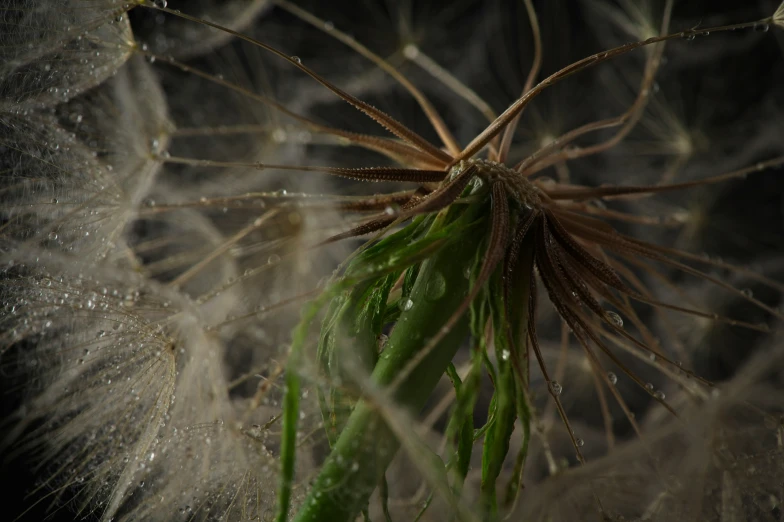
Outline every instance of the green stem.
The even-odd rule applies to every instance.
[[[379,406],[361,399],[354,409],[295,519],[296,522],[340,521],[352,521],[366,504],[399,447],[399,441],[378,410]],[[471,264],[483,242],[480,235],[481,231],[476,229],[440,250],[423,263],[410,295],[411,306],[402,313],[371,376],[372,382],[381,387],[389,384],[426,343],[428,338],[435,336],[466,297],[470,283],[463,273]],[[427,357],[418,365],[395,391],[392,398],[396,405],[408,408],[414,416],[421,410],[468,333],[468,322],[463,318],[443,339]]]

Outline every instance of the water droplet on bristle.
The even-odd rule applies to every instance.
[[[616,313],[608,310],[607,314],[609,318],[615,325],[619,327],[623,327],[624,323],[622,318]]]

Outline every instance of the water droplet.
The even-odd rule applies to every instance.
[[[585,441],[583,439],[579,438],[578,437],[575,441],[577,447],[582,447],[585,445]]]
[[[410,298],[405,300],[401,303],[401,308],[403,311],[407,311],[411,309],[413,307],[414,303]]]
[[[563,390],[563,386],[556,381],[550,381],[549,386],[551,391],[553,395],[558,396],[560,396]]]
[[[652,383],[647,383],[645,386],[646,390],[651,391],[655,390],[654,389],[654,387]]]
[[[508,361],[511,355],[509,350],[505,349],[501,351],[501,359],[505,361]]]
[[[744,296],[748,298],[752,298],[753,296],[753,292],[750,288],[746,288],[742,290],[741,291],[741,292]]]
[[[414,60],[418,57],[419,53],[418,47],[414,44],[407,44],[403,50],[403,54],[406,58],[410,60]]]
[[[324,30],[329,32],[330,31],[334,30],[334,23],[330,21],[326,21],[325,23],[324,21]]]
[[[766,23],[760,23],[754,25],[754,31],[759,32],[767,32],[769,29],[769,25]]]
[[[665,393],[660,390],[658,390],[654,393],[654,397],[659,400],[664,400],[666,397]]]
[[[608,310],[607,314],[609,318],[615,325],[619,327],[623,327],[624,323],[622,318],[616,313]]]
[[[616,384],[618,379],[616,374],[612,372],[608,372],[607,376],[610,383],[614,385]]]
[[[303,63],[302,62],[300,58],[301,57],[295,56],[291,56],[291,60],[296,63],[299,64]]]
[[[435,301],[443,297],[446,291],[446,281],[443,275],[439,272],[434,272],[428,279],[425,291],[425,295],[428,300]]]
[[[285,130],[281,128],[277,128],[272,132],[271,136],[272,140],[276,143],[282,143],[286,141],[287,139],[287,134]]]

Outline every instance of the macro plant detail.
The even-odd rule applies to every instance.
[[[781,272],[753,269],[631,233],[638,227],[670,228],[691,222],[689,216],[663,220],[647,211],[651,199],[767,176],[777,178],[784,161],[780,145],[762,140],[752,162],[710,164],[710,175],[684,175],[697,147],[689,134],[657,101],[658,79],[670,44],[699,45],[736,33],[769,39],[783,23],[784,3],[768,18],[674,28],[675,2],[586,2],[632,38],[555,67],[549,62],[542,6],[530,0],[517,3],[529,35],[524,79],[500,112],[410,40],[385,55],[331,21],[286,0],[187,4],[74,0],[61,12],[9,0],[3,11],[7,27],[1,111],[4,180],[2,226],[3,365],[11,386],[27,389],[4,441],[10,452],[33,451],[40,475],[36,501],[104,520],[498,520],[516,517],[526,520],[709,520],[776,519],[780,514],[782,417],[769,388],[775,380]],[[598,113],[566,130],[528,140],[525,118],[542,118],[536,102],[582,75],[617,62],[636,67],[621,115]],[[734,369],[733,378],[720,385],[696,368],[672,317],[699,328],[724,328],[772,337],[771,350]],[[642,126],[656,134],[663,125],[679,129],[652,147],[675,160],[656,164],[659,179],[600,183],[572,179],[571,166],[624,149]],[[305,47],[316,35],[372,68],[365,77],[328,66],[283,51],[293,27],[301,28]],[[590,423],[567,401],[571,374],[585,380],[593,399]],[[682,288],[687,277],[743,305],[716,311],[717,301],[698,302]],[[402,95],[417,111],[410,124],[369,103]],[[321,122],[331,117],[352,122],[353,131]],[[555,325],[561,342],[547,340]],[[281,25],[262,25],[276,15]]]

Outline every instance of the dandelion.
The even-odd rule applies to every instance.
[[[784,3],[782,3],[777,9],[772,18],[773,23],[780,26],[784,27]]]
[[[771,174],[784,163],[780,147],[761,147],[757,156],[741,165],[713,163],[711,173],[685,174],[700,142],[655,94],[669,49],[777,23],[775,18],[725,25],[680,27],[672,19],[672,1],[658,11],[625,1],[603,14],[635,38],[563,63],[551,61],[540,14],[527,0],[512,28],[530,33],[524,76],[500,112],[465,80],[467,73],[440,65],[448,57],[418,36],[403,12],[391,55],[342,25],[283,0],[201,5],[180,11],[162,1],[82,6],[62,18],[22,9],[5,77],[43,81],[30,71],[50,63],[69,92],[54,98],[48,84],[29,89],[12,78],[2,100],[4,162],[7,166],[2,232],[3,360],[29,391],[6,441],[35,451],[44,476],[39,499],[106,520],[325,520],[442,518],[445,511],[460,519],[575,519],[596,512],[605,517],[709,519],[710,506],[727,518],[743,512],[750,491],[757,507],[779,498],[733,465],[777,449],[774,407],[761,403],[763,367],[755,357],[717,396],[695,353],[706,346],[696,329],[768,334],[770,323],[784,318],[775,303],[784,287],[768,273],[669,246],[666,228],[679,223],[647,214],[649,199]],[[610,62],[621,64],[632,89],[615,88],[625,105],[616,114],[601,106],[552,126],[538,101]],[[578,167],[633,147],[646,130],[654,168],[605,184]],[[44,31],[22,32],[33,24],[56,29],[51,51],[25,52]],[[686,291],[690,280],[721,294],[744,311]],[[355,89],[339,80],[368,63],[374,68]],[[98,73],[78,59],[85,50],[109,57]],[[533,112],[540,123],[536,143],[519,143]],[[416,114],[407,118],[392,117],[392,99]],[[653,226],[662,244],[631,232]],[[780,467],[772,463],[761,475],[777,478]],[[657,463],[673,444],[684,451]],[[476,62],[457,60],[476,77]],[[678,156],[662,170],[658,156]],[[568,507],[553,496],[565,488]]]

